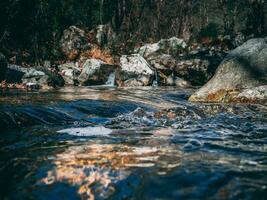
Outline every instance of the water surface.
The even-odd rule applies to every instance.
[[[101,87],[103,88],[68,88],[52,91],[40,92],[6,91],[1,93],[0,104],[0,199],[267,199],[267,106],[255,105],[192,104],[186,101],[193,91],[174,88],[158,88],[122,89]]]

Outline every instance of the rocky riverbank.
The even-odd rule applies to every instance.
[[[67,86],[81,86],[112,85],[122,87],[159,86],[175,86],[185,88],[199,86],[203,86],[201,89],[191,96],[190,101],[213,102],[250,102],[254,103],[266,101],[266,77],[267,49],[266,38],[252,39],[239,47],[231,51],[234,41],[226,37],[220,37],[213,41],[207,41],[200,44],[190,44],[181,39],[174,37],[167,39],[162,39],[155,43],[145,44],[135,48],[125,55],[121,53],[114,55],[107,47],[101,48],[102,44],[115,38],[112,33],[103,28],[99,28],[94,33],[90,32],[90,40],[87,32],[72,25],[70,28],[64,31],[60,42],[61,50],[66,59],[59,61],[45,61],[36,65],[18,65],[11,61],[6,59],[4,55],[0,54],[1,88],[38,89],[43,89]]]

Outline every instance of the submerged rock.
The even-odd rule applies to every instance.
[[[0,52],[0,81],[4,80],[6,78],[5,75],[6,77],[7,67],[7,61],[4,55]]]
[[[117,74],[116,79],[118,85],[121,86],[130,86],[128,87],[135,86],[147,86],[152,84],[153,80],[155,74],[154,71],[148,63],[143,57],[138,54],[135,54],[131,55],[123,55],[120,60],[120,63],[121,67]]]
[[[66,85],[78,85],[78,78],[81,73],[81,69],[77,67],[75,63],[73,62],[69,62],[71,63],[66,63],[58,66],[58,68],[64,80]]]
[[[245,89],[255,88],[255,87],[267,84],[267,38],[256,38],[248,41],[241,46],[230,52],[229,54],[223,61],[217,70],[215,75],[210,81],[194,94],[190,97],[190,101],[213,102],[229,102]]]
[[[89,59],[84,63],[82,71],[78,78],[78,82],[79,81],[81,85],[104,85],[109,80],[110,74],[115,73],[115,72],[117,68],[115,65],[111,65],[104,62],[100,60],[96,59]]]
[[[85,31],[76,27],[77,26],[70,26],[68,29],[64,30],[63,35],[60,41],[60,44],[62,52],[63,52],[68,59],[72,60],[76,58],[81,52],[82,51],[90,49],[90,45],[87,39]]]

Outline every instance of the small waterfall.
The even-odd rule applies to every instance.
[[[159,85],[158,74],[155,68],[155,79],[152,84],[152,86],[157,87]]]
[[[109,75],[108,79],[105,84],[107,86],[115,86],[115,72],[113,72]]]

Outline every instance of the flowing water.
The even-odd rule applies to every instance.
[[[100,88],[67,88],[59,90],[43,92],[26,92],[16,91],[2,92],[0,100],[0,199],[258,199],[266,199],[267,195],[267,110],[266,106],[260,105],[191,104],[186,100],[193,91],[174,88],[157,88],[123,89],[99,87]]]

